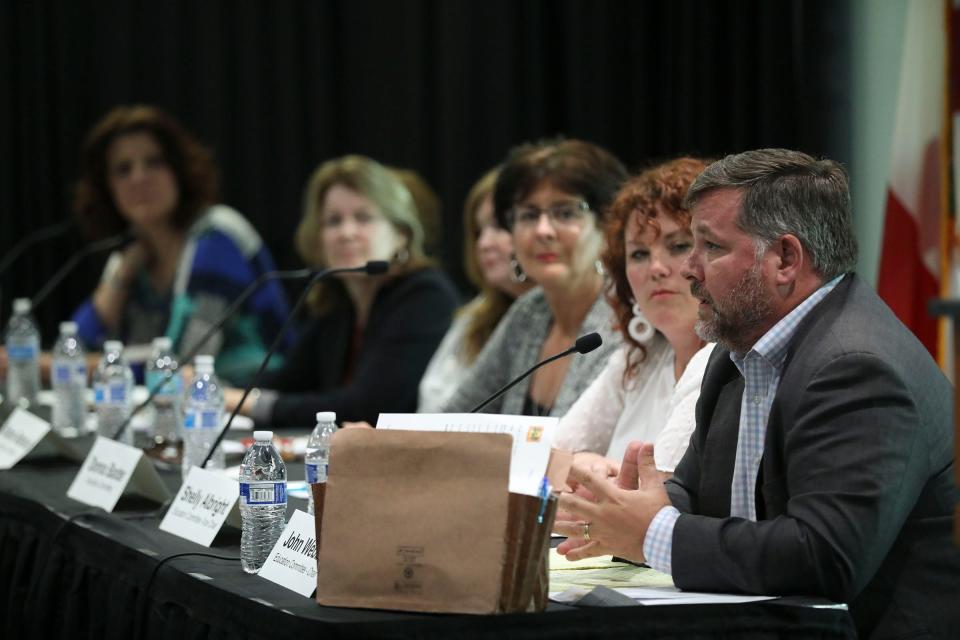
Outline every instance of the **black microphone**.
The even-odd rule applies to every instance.
[[[71,270],[83,259],[91,255],[119,247],[128,242],[134,237],[131,232],[124,232],[86,245],[72,255],[54,274],[31,300],[32,307],[36,308],[62,281]]]
[[[580,337],[575,341],[574,345],[562,352],[554,355],[538,363],[510,382],[469,412],[474,413],[478,412],[492,401],[498,398],[510,389],[541,367],[554,361],[574,353],[587,354],[602,345],[602,338],[599,333],[594,332]]]
[[[261,378],[273,354],[279,345],[283,336],[305,301],[308,293],[314,284],[330,276],[345,273],[362,273],[373,276],[386,273],[390,266],[388,261],[369,261],[364,265],[359,267],[326,269],[315,274],[304,288],[275,338],[256,373],[251,381],[245,388],[240,400],[221,430],[200,467],[205,468],[225,436],[251,391],[257,384]]]

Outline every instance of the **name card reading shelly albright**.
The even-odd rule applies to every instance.
[[[79,472],[67,492],[68,497],[88,505],[102,508],[108,512],[112,512],[121,496],[127,494],[136,494],[160,502],[165,501],[170,495],[153,466],[141,450],[103,437],[98,437],[93,447],[83,463]]]
[[[264,564],[259,571],[258,575],[279,585],[306,597],[310,596],[317,586],[317,545],[315,537],[315,518],[303,511],[296,510],[291,518]]]
[[[195,466],[191,468],[160,525],[159,529],[209,548],[225,522],[240,529],[241,523],[238,505],[239,483],[225,476],[220,472],[208,471]]]
[[[0,470],[10,469],[23,460],[32,457],[58,455],[77,460],[82,459],[82,454],[55,433],[47,421],[17,406],[0,427]]]

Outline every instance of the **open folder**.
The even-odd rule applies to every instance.
[[[428,612],[505,613],[544,610],[547,600],[548,550],[557,501],[507,492],[512,439],[505,434],[361,430],[346,430],[336,433],[332,441],[328,483],[313,485],[318,547],[317,603],[326,605]],[[571,462],[570,454],[555,452],[547,469],[552,486],[562,486]]]

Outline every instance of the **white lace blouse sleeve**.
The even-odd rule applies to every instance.
[[[610,356],[606,365],[601,372],[558,423],[554,441],[555,448],[577,452],[588,451],[605,455],[617,422],[623,410],[624,392],[622,381],[625,364],[625,348],[620,348]]]
[[[467,313],[461,313],[453,322],[430,361],[419,385],[418,413],[436,413],[452,395],[465,377],[469,365],[463,361],[464,337],[470,317]]]
[[[703,347],[691,359],[674,389],[664,427],[657,437],[654,444],[654,456],[657,469],[666,472],[673,472],[686,451],[690,437],[695,427],[695,411],[704,372],[711,353],[715,345],[711,343]]]

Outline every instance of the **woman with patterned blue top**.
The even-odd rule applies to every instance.
[[[90,132],[82,153],[82,175],[77,187],[75,207],[82,223],[93,236],[107,236],[130,229],[136,239],[109,259],[99,286],[74,315],[82,339],[89,345],[100,345],[105,338],[117,337],[130,344],[149,343],[155,336],[170,336],[178,353],[189,351],[229,305],[259,274],[275,269],[273,259],[254,228],[237,211],[217,203],[218,173],[210,152],[200,144],[170,116],[153,106],[119,106],[106,115]],[[207,342],[202,351],[215,355],[217,375],[236,384],[244,384],[255,371],[289,310],[282,286],[275,282],[264,284],[220,331]]]
[[[494,206],[498,223],[512,233],[515,255],[513,263],[517,279],[530,278],[539,285],[519,298],[505,315],[461,385],[442,409],[447,412],[467,412],[536,362],[569,348],[580,335],[595,331],[603,336],[603,346],[587,355],[564,358],[547,365],[484,408],[486,412],[523,415],[563,415],[605,366],[607,357],[619,347],[620,339],[611,329],[613,317],[603,295],[604,277],[599,257],[603,242],[602,221],[606,210],[627,175],[623,166],[612,154],[593,144],[577,140],[555,140],[519,146],[510,153],[494,189]]]

